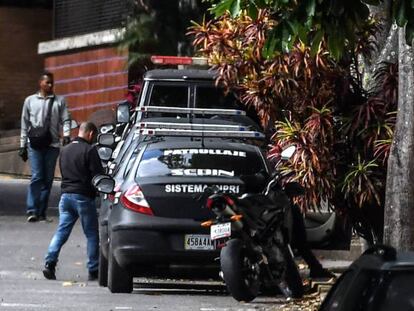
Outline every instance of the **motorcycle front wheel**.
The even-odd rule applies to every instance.
[[[254,299],[258,294],[260,287],[260,272],[259,265],[251,259],[243,242],[239,239],[230,239],[221,250],[220,257],[220,264],[226,286],[231,295],[238,301],[244,301],[248,302]]]

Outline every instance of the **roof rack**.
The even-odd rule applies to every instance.
[[[176,129],[199,130],[210,130],[223,131],[227,130],[234,131],[247,131],[250,129],[246,126],[234,125],[212,124],[188,123],[184,123],[162,122],[139,122],[139,128],[156,129]]]
[[[209,130],[193,130],[171,129],[151,129],[146,128],[142,129],[139,129],[139,133],[143,135],[154,136],[174,136],[197,137],[208,137],[231,138],[241,138],[264,139],[265,135],[262,133],[254,131],[231,131],[223,130],[225,131]]]
[[[186,108],[178,107],[156,106],[143,106],[141,107],[137,107],[135,111],[144,112],[153,112],[176,113],[190,113],[194,114],[213,115],[227,115],[231,116],[238,115],[246,115],[246,112],[242,110],[232,109],[220,109],[198,108]]]

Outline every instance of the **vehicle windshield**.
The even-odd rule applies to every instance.
[[[147,149],[144,153],[138,168],[136,177],[174,176],[184,176],[188,177],[193,176],[204,176],[229,178],[238,177],[242,175],[252,175],[264,169],[264,163],[261,157],[256,152],[247,152],[238,150],[205,148],[194,148],[192,149]]]

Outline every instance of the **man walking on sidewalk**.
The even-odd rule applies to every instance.
[[[65,243],[69,237],[73,227],[78,218],[80,217],[82,227],[87,240],[87,248],[89,280],[94,280],[98,278],[99,248],[98,225],[98,218],[95,203],[96,192],[91,183],[93,176],[104,173],[96,148],[90,144],[96,139],[97,133],[97,128],[93,123],[87,122],[83,122],[80,127],[78,137],[71,143],[62,149],[60,160],[60,168],[62,176],[62,181],[61,185],[62,193],[59,205],[59,225],[50,243],[45,259],[45,267],[43,271],[45,278],[50,279],[56,279],[55,270],[61,248]]]
[[[65,100],[62,96],[58,96],[53,93],[53,75],[49,72],[45,72],[40,76],[39,83],[39,92],[26,98],[23,106],[21,120],[21,134],[19,155],[25,162],[29,157],[32,176],[28,190],[27,203],[27,219],[30,223],[39,220],[47,220],[46,215],[51,187],[52,187],[56,163],[59,153],[59,129],[63,123],[63,145],[70,143],[70,117]]]

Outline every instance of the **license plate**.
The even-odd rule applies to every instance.
[[[212,225],[210,229],[210,235],[212,240],[214,240],[231,236],[231,224],[229,221],[228,223],[224,223]]]
[[[216,248],[216,242],[211,240],[209,235],[205,235],[187,234],[189,235],[185,235],[185,242],[184,240],[186,250],[215,250]]]

